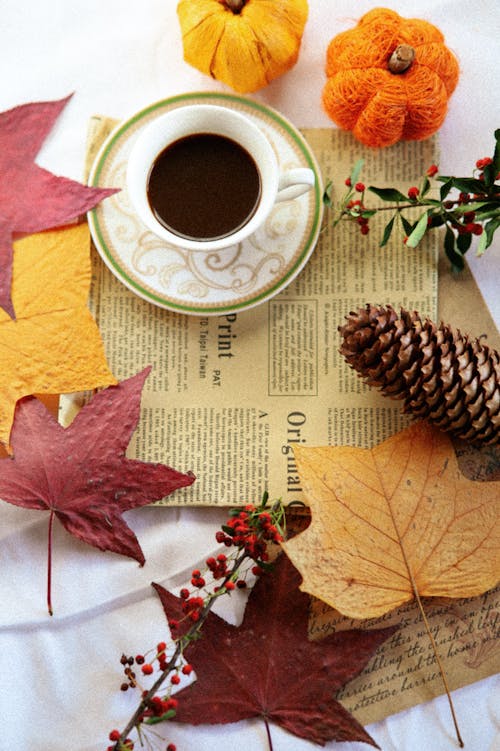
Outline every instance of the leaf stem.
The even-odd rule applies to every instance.
[[[269,723],[267,717],[263,717],[266,730],[268,742],[268,745],[269,751],[273,751],[273,746],[271,733]]]
[[[47,561],[47,606],[49,615],[52,616],[53,612],[51,596],[52,576],[52,545],[53,531],[54,511],[52,508],[50,512],[48,531]]]
[[[389,503],[389,508],[393,523],[398,539],[403,558],[408,574],[408,578],[424,624],[427,633],[429,638],[440,673],[447,697],[459,747],[463,749],[464,743],[459,728],[453,704],[449,687],[442,662],[440,658],[436,642],[432,634],[428,620],[421,600],[420,595],[410,563],[397,526],[392,507]]]
[[[430,640],[446,693],[454,725],[459,747],[463,748],[464,744],[460,731],[449,687],[443,665],[438,652],[437,644],[431,631],[429,622],[427,617],[419,594],[414,582],[412,580],[415,596],[426,631]]]

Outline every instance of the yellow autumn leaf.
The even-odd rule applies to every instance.
[[[16,316],[14,321],[5,311],[0,310],[0,441],[8,446],[15,405],[18,399],[26,395],[69,393],[114,384],[116,380],[108,367],[99,330],[87,306],[91,272],[89,251],[90,243],[88,225],[82,224],[26,237],[14,243],[12,295]]]
[[[285,551],[303,576],[302,589],[319,598],[349,617],[362,618],[380,616],[417,596],[472,597],[487,591],[498,582],[500,571],[500,484],[496,482],[477,482],[467,479],[460,471],[450,439],[443,433],[419,421],[372,449],[345,447],[295,448],[295,457],[304,492],[311,508],[312,520],[308,529],[285,544]]]

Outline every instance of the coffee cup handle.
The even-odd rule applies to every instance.
[[[296,168],[283,173],[280,177],[276,202],[295,199],[309,190],[315,185],[315,174],[311,169],[305,168]]]

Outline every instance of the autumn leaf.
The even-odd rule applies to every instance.
[[[498,582],[500,567],[499,484],[494,482],[474,482],[461,475],[450,438],[421,421],[414,424],[372,449],[332,446],[315,448],[297,447],[294,451],[303,489],[312,512],[312,522],[308,529],[284,545],[286,552],[304,576],[303,588],[349,617],[360,618],[380,616],[419,595],[459,598],[476,596],[493,587]]]
[[[86,223],[74,227],[35,234],[15,243],[13,297],[18,313],[16,321],[0,308],[0,359],[2,366],[0,373],[0,443],[8,444],[16,401],[21,397],[36,394],[71,393],[117,383],[108,367],[99,330],[87,307],[91,273],[89,248],[90,244],[89,231]]]
[[[357,740],[378,746],[357,721],[334,697],[335,692],[362,670],[381,643],[394,633],[394,628],[343,631],[328,636],[320,642],[307,640],[310,598],[299,590],[300,575],[287,558],[281,555],[272,572],[259,578],[250,594],[243,621],[239,627],[233,626],[211,612],[204,623],[200,638],[191,642],[184,650],[184,656],[194,668],[198,680],[175,695],[179,703],[174,721],[196,725],[234,722],[255,717],[277,724],[295,735],[321,745],[331,740],[350,741]],[[183,618],[181,600],[157,584],[153,584],[159,595],[168,620]]]
[[[0,113],[0,173],[2,177],[0,184],[0,305],[11,317],[15,316],[15,304],[11,296],[13,237],[16,233],[29,234],[56,227],[67,223],[85,213],[106,197],[115,193],[117,189],[102,189],[85,186],[68,178],[57,176],[37,165],[34,160],[59,115],[71,97],[67,97],[62,100],[28,103]]]
[[[141,392],[150,367],[131,378],[97,393],[82,409],[67,428],[63,428],[44,406],[35,397],[27,397],[18,401],[12,432],[13,457],[0,460],[0,496],[4,501],[26,508],[49,511],[48,580],[48,608],[51,613],[51,535],[54,516],[58,519],[68,532],[83,541],[98,548],[134,558],[142,565],[145,558],[135,535],[122,518],[123,512],[165,497],[176,489],[191,485],[195,478],[192,474],[184,474],[164,465],[126,459],[125,451],[139,420]]]
[[[494,482],[475,482],[462,475],[450,440],[447,435],[421,421],[371,449],[332,446],[315,448],[298,447],[294,449],[299,476],[312,513],[312,523],[306,531],[284,544],[285,551],[303,575],[302,588],[352,619],[380,616],[415,597],[430,639],[448,698],[459,745],[463,746],[444,670],[421,601],[423,595],[462,598],[476,596],[493,587],[498,582],[500,567],[499,485]]]

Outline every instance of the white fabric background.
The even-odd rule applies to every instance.
[[[214,533],[226,513],[216,510],[142,509],[125,515],[140,541],[148,561],[142,570],[130,559],[100,552],[71,538],[60,526],[55,528],[53,592],[55,615],[51,620],[45,612],[45,579],[47,516],[2,504],[0,508],[0,751],[103,751],[110,727],[122,727],[135,707],[137,697],[117,691],[121,681],[120,654],[141,652],[167,636],[164,616],[149,583],[155,580],[171,588],[184,584],[191,570],[215,549]],[[122,119],[152,102],[177,93],[200,90],[227,90],[184,63],[174,0],[22,0],[0,0],[0,111],[28,101],[61,98],[74,90],[75,95],[57,123],[37,161],[44,167],[75,179],[81,179],[88,119],[96,112]],[[500,6],[497,0],[388,0],[384,4],[406,16],[425,17],[440,28],[461,62],[461,78],[440,133],[440,171],[452,174],[468,174],[477,158],[491,154],[494,128],[500,127]],[[329,40],[378,4],[367,0],[310,0],[310,13],[297,66],[253,97],[281,111],[299,127],[332,126],[320,105],[325,51]],[[445,699],[440,698],[367,727],[384,751],[451,751],[456,745]],[[500,751],[500,680],[496,676],[454,693],[454,702],[468,751]],[[257,721],[212,728],[167,727],[168,738],[185,751],[245,749],[256,751],[267,748],[263,724]],[[470,252],[470,264],[498,326],[500,322],[499,278],[500,240],[479,260]],[[304,751],[315,746],[273,727],[274,751]],[[236,622],[241,615],[244,597],[234,596],[227,617]],[[364,744],[328,744],[327,748],[349,751],[367,748]]]

